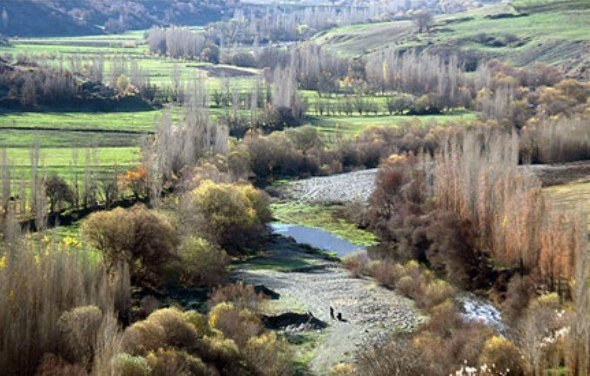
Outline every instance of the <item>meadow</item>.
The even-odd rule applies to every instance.
[[[313,40],[345,56],[361,56],[381,51],[387,48],[403,50],[415,47],[428,48],[433,45],[439,50],[443,49],[468,51],[476,55],[492,58],[500,58],[517,66],[526,66],[541,62],[552,64],[571,64],[580,59],[580,46],[590,41],[590,4],[586,1],[567,0],[555,1],[529,0],[509,4],[503,3],[446,16],[438,16],[430,32],[416,35],[414,23],[407,20],[346,26],[332,29],[316,36]]]

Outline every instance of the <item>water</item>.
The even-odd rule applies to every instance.
[[[339,258],[355,252],[362,250],[363,247],[355,245],[346,240],[336,236],[329,232],[319,228],[279,223],[274,223],[270,225],[274,232],[282,235],[291,237],[297,242],[303,244],[307,244],[315,248],[336,253]]]
[[[335,253],[340,257],[345,256],[363,249],[363,247],[355,245],[326,231],[319,228],[296,225],[281,223],[273,223],[271,226],[273,232],[286,236],[292,237],[296,242],[309,245],[316,248]],[[456,300],[460,308],[463,319],[469,322],[478,321],[495,330],[501,334],[506,330],[502,320],[501,314],[492,303],[485,299],[476,296],[470,293],[464,293],[457,296]]]
[[[458,303],[464,320],[469,322],[478,321],[495,330],[500,333],[504,333],[505,329],[502,319],[501,314],[493,304],[485,299],[476,296],[470,293],[463,293],[455,299]]]

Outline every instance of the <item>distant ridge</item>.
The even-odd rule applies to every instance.
[[[71,36],[120,32],[127,30],[148,28],[153,25],[167,25],[171,24],[186,25],[200,25],[219,20],[226,9],[226,2],[202,0],[1,0],[0,5],[0,33],[9,37]]]

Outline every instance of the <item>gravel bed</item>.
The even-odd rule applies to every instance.
[[[377,169],[368,169],[359,171],[322,177],[316,177],[290,182],[282,190],[283,197],[301,201],[319,203],[346,203],[356,201],[367,201],[375,187],[375,180],[377,173]]]

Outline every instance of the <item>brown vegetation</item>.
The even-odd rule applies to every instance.
[[[111,341],[116,335],[116,329],[109,325],[115,312],[124,315],[127,309],[129,290],[128,274],[122,269],[113,274],[107,274],[104,268],[93,260],[89,252],[82,250],[70,250],[47,243],[41,248],[23,244],[19,251],[9,250],[0,257],[0,348],[0,368],[10,373],[32,374],[41,362],[44,375],[66,369],[75,372],[92,368],[93,362],[97,363],[104,349],[105,340]],[[48,356],[42,360],[43,354],[52,353],[57,356]],[[77,363],[76,367],[64,360]]]
[[[161,269],[176,259],[177,234],[172,225],[163,217],[152,212],[141,206],[137,206],[128,210],[119,208],[109,211],[93,213],[84,223],[82,227],[82,233],[91,245],[102,252],[106,265],[110,269],[122,262],[129,264],[134,285],[161,285],[163,277]]]

